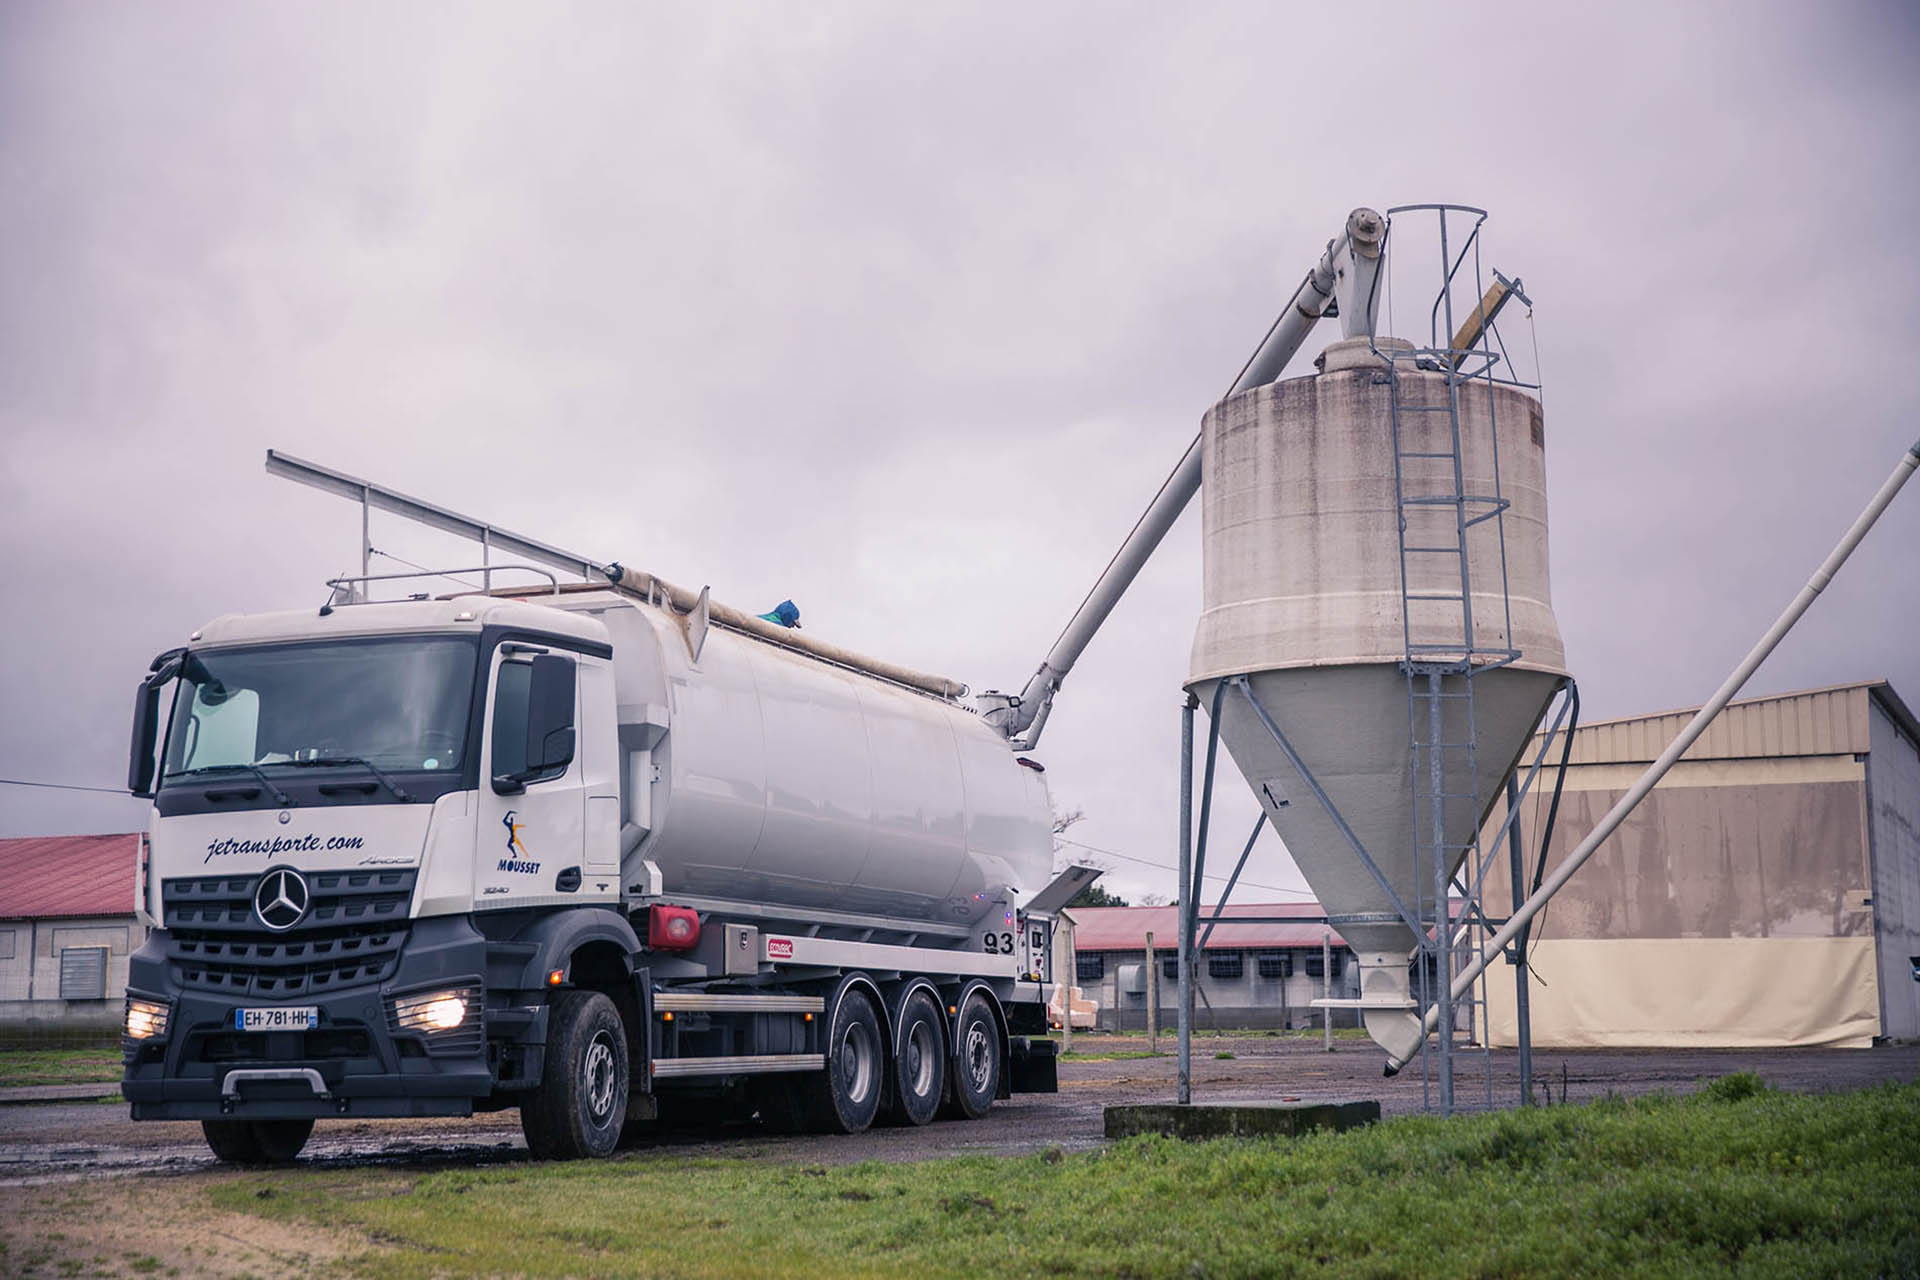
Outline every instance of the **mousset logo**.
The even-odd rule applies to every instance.
[[[529,859],[527,850],[520,838],[520,831],[527,824],[516,821],[518,810],[509,810],[502,819],[502,824],[507,830],[506,845],[509,856],[499,860],[497,870],[529,874],[538,874],[540,861]]]
[[[269,872],[260,880],[253,897],[256,915],[268,929],[283,931],[296,925],[306,915],[310,902],[310,890],[303,876],[292,868],[283,868]]]

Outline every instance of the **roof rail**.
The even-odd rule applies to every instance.
[[[449,577],[458,573],[483,573],[488,585],[478,590],[491,591],[491,574],[518,570],[547,578],[552,596],[560,594],[560,586],[554,573],[538,566],[521,564],[493,564],[487,565],[373,575],[366,574],[335,577],[325,581],[332,595],[321,611],[323,617],[338,606],[374,603],[363,590],[355,592],[354,584],[441,577]],[[427,599],[429,594],[422,592],[409,597],[413,599]]]

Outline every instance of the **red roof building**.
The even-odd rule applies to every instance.
[[[131,916],[134,912],[139,834],[58,836],[0,839],[0,920],[30,920],[87,917]]]
[[[1205,951],[1261,949],[1318,948],[1329,931],[1333,947],[1346,946],[1337,930],[1330,930],[1324,922],[1324,911],[1318,902],[1283,903],[1230,903],[1223,912],[1224,916],[1290,917],[1286,923],[1218,924],[1206,941]],[[1074,922],[1075,950],[1080,953],[1144,950],[1146,933],[1153,932],[1156,949],[1173,949],[1177,946],[1178,926],[1175,906],[1077,907],[1069,909]],[[1202,916],[1214,914],[1212,908],[1205,908]],[[1207,924],[1200,925],[1201,934],[1206,934]]]
[[[1323,906],[1310,900],[1281,903],[1231,903],[1220,914],[1228,918],[1211,929],[1203,921],[1204,958],[1193,973],[1201,1027],[1316,1027],[1325,1015],[1310,1003],[1321,995],[1357,995],[1357,973],[1342,935],[1326,923]],[[1072,907],[1075,982],[1097,1006],[1096,1027],[1134,1032],[1145,1027],[1149,982],[1157,982],[1165,1027],[1172,1027],[1178,966],[1178,909],[1170,906]],[[1146,933],[1153,932],[1157,963],[1150,974],[1145,963]],[[1354,1015],[1344,1011],[1339,1016],[1350,1022]]]

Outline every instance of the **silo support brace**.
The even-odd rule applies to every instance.
[[[1177,918],[1179,927],[1177,968],[1178,988],[1178,1039],[1176,1073],[1176,1102],[1183,1106],[1191,1103],[1191,1008],[1188,998],[1192,978],[1188,970],[1191,938],[1183,902]],[[1190,893],[1192,852],[1192,813],[1193,717],[1198,703],[1190,692],[1182,702],[1181,734],[1180,823],[1178,857],[1179,886],[1183,897]],[[1149,971],[1146,979],[1151,983],[1155,976]]]
[[[1413,938],[1417,940],[1425,937],[1425,931],[1417,917],[1407,907],[1390,880],[1383,874],[1343,816],[1275,722],[1255,696],[1246,676],[1232,676],[1229,681],[1239,689],[1260,721],[1368,871],[1386,894]]]
[[[1563,677],[1556,692],[1566,692],[1568,696],[1560,698],[1559,708],[1543,737],[1523,780],[1517,783],[1511,772],[1506,783],[1509,793],[1504,820],[1485,840],[1486,850],[1477,866],[1471,883],[1482,883],[1504,843],[1518,839],[1517,821],[1520,803],[1529,795],[1536,780],[1557,740],[1564,746],[1570,746],[1573,729],[1569,727],[1563,739],[1561,729],[1577,699],[1571,679]],[[1476,899],[1469,899],[1470,912],[1490,934],[1492,928]],[[1568,758],[1564,753],[1558,772],[1564,780]]]
[[[1810,607],[1920,465],[1919,440],[1905,454],[1826,559],[1765,634],[1682,731],[1567,858],[1518,909],[1454,980],[1451,993],[1456,1000],[1464,994],[1489,964],[1503,954],[1507,946],[1637,806],[1706,729]],[[1409,1054],[1388,1059],[1387,1075],[1394,1074],[1413,1056]],[[1424,1032],[1431,1032],[1437,1020],[1437,1006],[1424,1017]]]
[[[1268,820],[1263,808],[1246,841],[1242,852],[1230,877],[1216,904],[1215,914],[1197,918],[1196,922],[1208,925],[1206,932],[1201,934],[1195,946],[1196,957],[1204,949],[1216,925],[1224,921],[1236,922],[1244,919],[1249,923],[1294,923],[1298,917],[1226,917],[1224,909],[1259,837]]]

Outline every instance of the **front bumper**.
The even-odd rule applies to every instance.
[[[305,995],[279,1003],[318,1007],[318,1026],[308,1031],[241,1032],[234,1028],[235,1009],[276,1003],[184,986],[176,980],[158,931],[131,959],[129,995],[171,1005],[167,1035],[154,1041],[125,1041],[126,1070],[121,1087],[136,1120],[255,1118],[464,1116],[494,1091],[495,1075],[489,1061],[484,1000],[475,1000],[471,1024],[447,1033],[406,1032],[392,1026],[387,998],[394,993],[463,986],[480,987],[486,959],[485,941],[463,917],[415,921],[393,976],[384,982]]]

